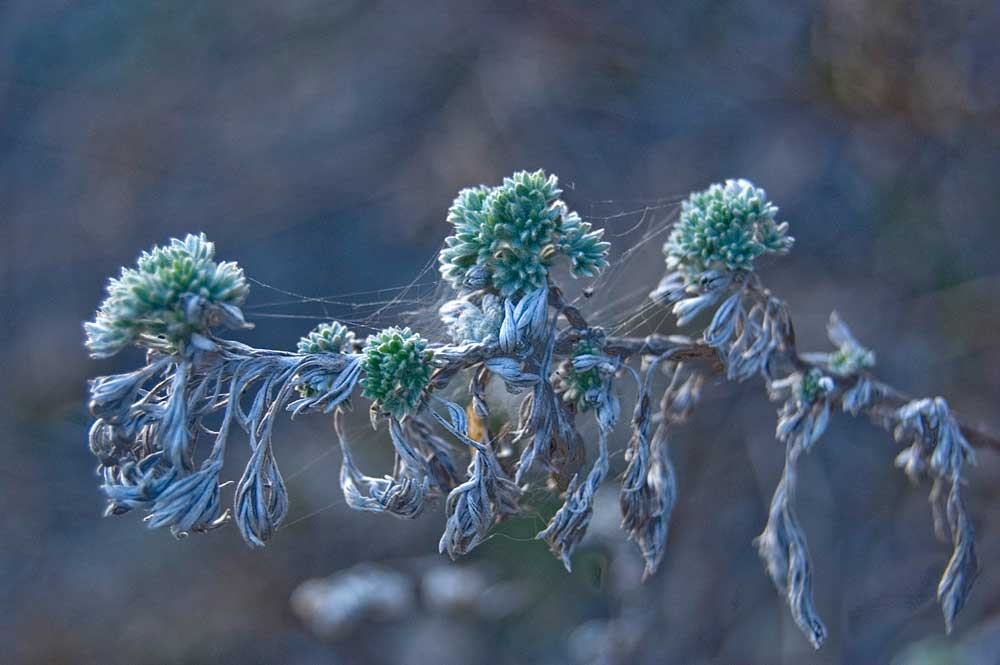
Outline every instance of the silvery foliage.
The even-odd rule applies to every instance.
[[[947,630],[951,631],[956,616],[965,604],[978,570],[973,526],[961,499],[962,469],[966,462],[974,462],[973,451],[944,399],[939,397],[911,401],[897,410],[898,423],[893,433],[898,443],[910,445],[896,457],[896,465],[902,468],[910,479],[917,483],[922,477],[929,476],[933,482],[930,496],[935,530],[942,539],[951,539],[953,552],[937,588],[937,598],[943,609]]]
[[[90,431],[90,447],[101,462],[102,488],[109,501],[108,514],[120,514],[137,507],[148,511],[147,524],[152,528],[168,525],[176,535],[212,529],[227,521],[231,512],[221,510],[219,475],[233,424],[247,433],[252,457],[236,487],[233,515],[248,544],[261,546],[281,523],[287,511],[287,495],[275,458],[270,436],[277,413],[286,408],[295,413],[331,410],[348,398],[359,377],[359,356],[338,354],[306,355],[253,349],[229,340],[213,339],[214,351],[199,350],[193,354],[165,356],[150,352],[147,365],[136,372],[95,379],[91,384],[90,410],[96,419]],[[317,385],[319,376],[334,377],[327,391],[293,401],[294,389],[299,385]],[[199,463],[195,460],[197,444],[204,437],[214,439],[210,453]],[[214,431],[210,425],[213,415],[221,413],[221,420]]]
[[[468,298],[456,298],[445,303],[439,310],[439,315],[456,345],[470,342],[497,343],[501,325],[505,317],[504,305],[498,296],[488,293],[479,293],[479,302],[477,303]]]
[[[567,256],[577,274],[597,273],[606,263],[607,245],[560,200],[555,178],[524,172],[495,187],[463,190],[448,216],[457,231],[441,252],[441,273],[457,292],[438,312],[454,344],[432,343],[409,329],[387,328],[359,348],[351,331],[337,322],[323,324],[303,338],[296,353],[256,349],[219,336],[219,329],[245,327],[240,305],[247,294],[241,271],[232,263],[214,263],[212,246],[201,236],[176,242],[109,286],[109,300],[139,306],[104,305],[87,331],[92,355],[104,358],[129,343],[146,351],[146,363],[136,371],[92,380],[90,447],[97,458],[109,515],[143,509],[149,527],[169,526],[177,536],[214,529],[232,519],[251,546],[261,546],[276,532],[288,511],[288,497],[276,459],[271,433],[278,414],[330,414],[343,457],[339,483],[349,507],[413,519],[432,499],[444,498],[446,521],[439,548],[454,559],[483,542],[496,522],[522,512],[520,497],[538,484],[561,491],[563,503],[538,535],[567,568],[592,519],[595,495],[610,471],[610,437],[620,418],[619,378],[632,377],[637,389],[619,497],[623,529],[644,559],[647,578],[664,558],[670,516],[678,496],[677,477],[668,455],[668,436],[696,408],[708,371],[720,365],[730,381],[762,377],[772,399],[781,402],[775,436],[785,445],[785,462],[764,529],[755,544],[776,587],[786,599],[797,624],[817,648],[827,635],[812,600],[812,572],[805,535],[794,511],[796,464],[821,438],[835,409],[869,416],[909,446],[896,461],[914,479],[930,475],[936,527],[950,530],[954,552],[937,591],[949,630],[966,599],[977,570],[972,527],[961,500],[962,468],[973,456],[962,429],[942,398],[912,400],[873,377],[874,354],[860,344],[835,312],[827,325],[834,352],[799,354],[788,306],[765,289],[752,264],[761,254],[785,252],[792,243],[764,191],[745,181],[731,181],[692,195],[664,249],[669,271],[650,298],[671,309],[681,327],[702,321],[700,336],[610,337],[564,300],[547,269],[554,256]],[[385,426],[396,457],[390,474],[366,476],[354,458],[344,421],[356,391],[363,387],[374,429]],[[234,492],[233,508],[223,509],[221,474],[231,432],[244,431],[252,453]],[[514,420],[491,432],[487,386],[494,381],[521,398]],[[588,449],[576,421],[589,410],[597,424],[596,454],[588,466]],[[449,386],[468,376],[467,398],[446,397]],[[198,454],[202,439],[212,440],[206,455]],[[658,412],[650,405],[661,389]],[[146,298],[163,286],[163,298]]]
[[[666,427],[674,406],[680,404],[687,406],[688,397],[672,397],[671,391],[665,391],[660,406],[660,420],[651,440],[649,431],[653,423],[651,408],[651,392],[654,375],[660,361],[658,357],[649,362],[642,380],[635,374],[639,389],[632,420],[632,436],[625,453],[627,463],[619,498],[623,529],[629,539],[637,545],[645,562],[644,579],[655,573],[664,555],[669,522],[677,494],[675,472],[669,458]]]
[[[822,438],[835,405],[851,415],[865,413],[894,433],[898,442],[913,442],[895,461],[914,479],[929,473],[935,482],[931,494],[936,528],[943,533],[946,520],[955,551],[939,583],[938,596],[949,632],[971,588],[977,569],[972,525],[960,499],[961,466],[973,453],[942,398],[911,401],[890,387],[876,380],[870,371],[876,362],[874,353],[860,344],[837,313],[832,313],[826,330],[835,352],[798,353],[794,330],[786,304],[764,288],[753,266],[753,259],[769,251],[786,252],[792,240],[784,235],[788,224],[774,225],[775,208],[767,201],[764,191],[745,181],[729,181],[693,195],[684,205],[680,221],[664,248],[669,272],[651,294],[653,300],[670,306],[682,327],[711,314],[701,340],[715,350],[730,380],[742,381],[758,375],[764,379],[771,400],[781,401],[775,437],[786,445],[785,468],[773,497],[767,524],[755,544],[777,589],[786,598],[795,622],[817,649],[827,636],[812,599],[812,572],[805,535],[793,509],[797,460]]]
[[[586,477],[581,479],[579,472],[573,476],[566,491],[567,498],[546,527],[536,537],[547,542],[553,554],[561,559],[568,572],[572,569],[571,558],[573,551],[585,534],[593,514],[593,504],[596,493],[608,472],[609,464],[608,438],[617,423],[620,413],[620,402],[613,390],[613,381],[619,366],[619,359],[601,354],[592,354],[583,359],[579,355],[574,359],[577,371],[597,369],[603,380],[601,385],[590,390],[583,398],[593,407],[598,427],[598,456]]]
[[[754,542],[772,580],[779,591],[785,596],[795,622],[816,649],[820,648],[827,635],[827,631],[817,612],[812,599],[812,569],[805,535],[793,509],[796,477],[795,464],[800,450],[795,443],[789,442],[786,446],[786,458],[782,476],[774,493],[770,507],[766,527]]]
[[[430,412],[443,428],[471,447],[473,451],[466,481],[452,490],[446,501],[447,524],[439,544],[440,552],[449,554],[453,559],[470,551],[483,540],[494,523],[505,516],[517,513],[520,488],[507,477],[496,458],[487,436],[479,442],[469,437],[469,426],[465,410],[456,404],[435,396],[435,400],[446,408],[448,415],[447,420],[434,410]],[[484,420],[489,414],[484,400],[477,399],[474,406],[476,416]]]

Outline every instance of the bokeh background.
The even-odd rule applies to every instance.
[[[804,347],[824,348],[824,322],[836,307],[878,354],[881,376],[913,394],[943,394],[964,418],[1000,432],[1000,270],[1000,39],[1000,6],[995,1],[575,2],[83,2],[31,0],[0,5],[0,516],[0,662],[165,664],[478,663],[893,663],[901,665],[1000,664],[1000,455],[984,452],[968,475],[967,499],[978,530],[983,572],[953,636],[946,639],[933,591],[950,549],[932,536],[925,487],[913,488],[892,465],[896,444],[867,423],[839,417],[803,467],[799,509],[814,556],[817,603],[832,636],[817,654],[797,632],[752,548],[781,469],[782,446],[772,439],[774,411],[759,386],[710,382],[700,413],[672,438],[681,491],[665,562],[658,576],[640,586],[638,558],[617,530],[613,495],[603,502],[571,576],[531,536],[538,524],[522,519],[455,566],[435,556],[440,509],[412,522],[349,513],[338,500],[339,454],[321,417],[279,427],[276,444],[294,503],[288,524],[264,551],[248,551],[233,528],[180,541],[142,528],[136,516],[105,520],[86,443],[85,380],[136,364],[134,355],[97,363],[83,352],[81,325],[100,301],[105,280],[145,248],[182,233],[203,231],[257,280],[249,305],[257,327],[240,338],[255,345],[287,348],[325,312],[274,289],[317,297],[432,281],[447,207],[458,188],[539,166],[561,175],[569,204],[628,243],[670,217],[679,198],[718,179],[742,175],[767,188],[798,239],[794,253],[764,267],[764,279],[793,306]],[[648,288],[660,269],[656,239],[626,267],[621,294]],[[376,307],[325,306],[330,314],[380,323]],[[350,614],[367,603],[379,610],[367,618]],[[386,291],[417,301],[427,292]],[[386,442],[374,435],[370,463]]]

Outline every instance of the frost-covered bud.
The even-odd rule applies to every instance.
[[[569,257],[573,276],[593,276],[607,266],[608,243],[601,240],[604,230],[594,230],[561,201],[557,178],[540,170],[535,172],[520,171],[493,188],[482,186],[462,190],[449,210],[448,222],[455,227],[455,234],[446,238],[446,245],[439,255],[440,272],[458,291],[469,287],[471,273],[475,274],[474,284],[486,283],[503,297],[515,299],[546,284],[549,268],[560,255]]]
[[[317,326],[305,336],[301,337],[297,345],[297,351],[301,354],[328,354],[352,353],[355,345],[355,334],[344,325],[336,320],[329,323],[322,323]],[[331,390],[338,377],[337,373],[329,374],[318,373],[296,387],[297,391],[303,398],[307,398],[325,394]]]
[[[461,190],[448,211],[447,222],[455,227],[455,234],[445,239],[445,247],[439,255],[440,269],[441,275],[456,288],[462,287],[469,269],[477,265],[483,242],[480,235],[483,218],[482,211],[484,200],[492,189],[482,185]]]
[[[791,246],[794,239],[786,235],[788,223],[777,223],[775,219],[778,208],[768,201],[764,190],[743,179],[713,185],[706,190],[694,193],[683,203],[680,217],[664,247],[668,269],[682,271],[690,278],[710,270],[752,270],[754,259],[765,253],[785,253]]]
[[[412,413],[420,403],[423,392],[429,382],[432,369],[432,353],[426,350],[427,340],[408,328],[390,327],[368,338],[363,352],[362,369],[366,375],[361,380],[364,397],[371,400],[380,411],[399,418]]]
[[[439,314],[453,340],[458,344],[473,343],[496,343],[504,317],[504,308],[499,298],[492,294],[485,294],[479,306],[467,300],[459,299],[448,301],[439,310]]]
[[[305,336],[301,337],[297,345],[298,353],[305,354],[333,353],[337,354],[352,351],[355,341],[355,334],[344,325],[336,320],[329,323],[321,323]]]
[[[606,358],[599,344],[589,339],[582,339],[574,345],[571,359],[563,362],[557,371],[554,383],[554,389],[566,402],[575,404],[579,411],[586,411],[591,405],[591,397],[603,387],[605,379],[602,364]]]
[[[85,324],[86,344],[93,357],[110,357],[129,344],[175,353],[192,345],[203,348],[212,348],[212,342],[205,337],[213,327],[248,327],[239,308],[249,292],[249,285],[237,263],[213,261],[214,245],[202,235],[188,235],[184,240],[173,239],[167,247],[156,247],[140,256],[135,269],[122,269],[120,277],[109,281],[106,298],[101,304],[94,321]]]
[[[565,204],[561,204],[563,209],[561,230],[562,237],[558,247],[559,252],[570,258],[572,275],[579,277],[591,277],[596,275],[608,265],[607,256],[611,244],[602,240],[604,233],[603,229],[592,230],[592,225],[582,220],[577,213],[567,211]]]

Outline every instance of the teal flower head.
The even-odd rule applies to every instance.
[[[344,325],[336,320],[329,323],[322,323],[317,326],[305,336],[301,337],[297,345],[297,349],[300,354],[310,354],[331,353],[338,354],[352,351],[355,343],[355,334]]]
[[[575,213],[570,211],[562,200],[557,178],[540,170],[535,172],[519,171],[496,187],[479,186],[462,190],[450,208],[447,220],[455,229],[439,256],[441,274],[456,290],[490,288],[506,298],[518,299],[525,293],[546,285],[549,269],[559,256],[568,257],[573,276],[593,276],[607,266],[609,243],[602,241],[604,229],[594,230]]]
[[[681,215],[664,247],[668,269],[679,270],[692,277],[710,270],[752,270],[754,260],[764,253],[784,253],[792,246],[793,238],[787,235],[788,224],[775,222],[778,209],[767,198],[765,191],[746,180],[741,179],[713,185],[704,191],[692,193],[682,205]]]
[[[371,400],[379,410],[397,418],[413,413],[420,403],[423,392],[429,382],[432,369],[432,353],[426,349],[427,340],[408,328],[390,327],[368,338],[363,352],[362,369],[366,376],[361,379],[364,397]]]
[[[168,246],[154,248],[139,257],[136,268],[123,268],[120,277],[109,281],[106,298],[99,307],[94,321],[85,324],[86,345],[94,358],[110,357],[130,344],[172,353],[181,352],[194,345],[209,343],[206,337],[213,327],[248,328],[239,307],[249,293],[249,285],[242,271],[235,262],[215,262],[214,245],[201,235],[187,235],[183,240],[173,239]]]
[[[336,320],[329,323],[322,323],[317,326],[305,336],[301,337],[297,345],[297,351],[301,354],[337,354],[353,352],[355,345],[355,334],[344,325]],[[338,378],[339,374],[328,374],[318,373],[314,376],[296,387],[298,393],[304,398],[314,397],[329,392]]]

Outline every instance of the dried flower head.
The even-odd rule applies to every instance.
[[[594,230],[575,213],[569,211],[562,200],[557,178],[541,170],[534,172],[521,171],[504,180],[501,185],[493,188],[482,186],[461,190],[449,211],[448,220],[455,228],[455,234],[446,238],[446,246],[439,255],[441,275],[457,289],[491,287],[505,297],[517,299],[526,292],[541,288],[546,282],[549,268],[560,254],[569,258],[573,276],[592,276],[607,266],[608,243],[602,241],[603,230]]]
[[[783,253],[791,247],[794,239],[786,235],[788,223],[775,223],[778,208],[768,201],[764,190],[743,179],[714,184],[704,191],[692,193],[682,205],[681,215],[664,247],[668,269],[681,270],[691,277],[712,270],[752,270],[754,259],[767,252]]]
[[[398,418],[412,413],[420,402],[422,394],[430,379],[432,353],[426,350],[427,340],[408,328],[390,327],[368,338],[363,353],[362,366],[365,376],[361,381],[364,388],[363,397],[372,400],[381,411]]]
[[[85,324],[86,344],[93,357],[110,357],[131,343],[170,352],[181,352],[193,341],[198,344],[214,325],[236,328],[247,326],[239,308],[250,290],[242,270],[235,262],[217,262],[213,260],[215,246],[201,234],[186,236],[184,240],[172,239],[168,246],[156,247],[140,256],[135,269],[123,268],[120,277],[109,281],[106,298],[101,304],[94,321]]]

